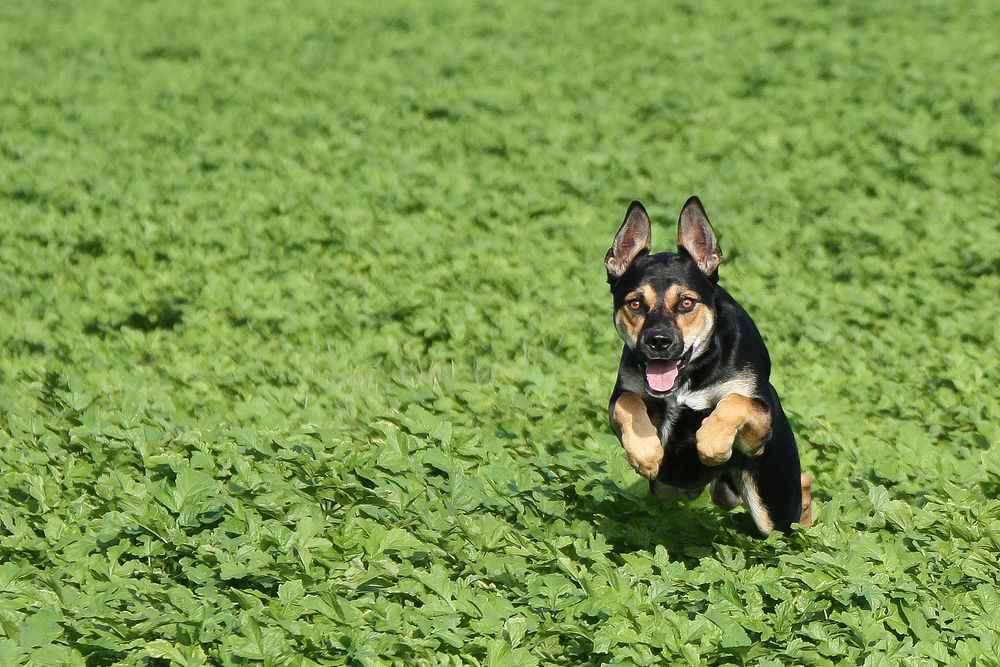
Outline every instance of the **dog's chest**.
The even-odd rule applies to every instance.
[[[744,371],[736,374],[728,379],[721,382],[717,382],[698,389],[693,389],[690,384],[685,384],[679,387],[673,397],[677,404],[695,411],[712,410],[723,398],[730,394],[738,394],[749,397],[755,396],[755,385],[753,376],[750,372]]]
[[[674,432],[674,428],[683,409],[675,400],[669,399],[665,402],[664,413],[659,432],[661,443],[666,444],[670,441]]]
[[[752,377],[748,374],[741,374],[728,380],[694,390],[689,383],[681,386],[663,402],[663,420],[660,427],[660,440],[664,445],[681,442],[692,437],[704,418],[727,394],[738,393],[748,397],[753,395]]]
[[[663,445],[672,448],[683,447],[686,443],[693,442],[695,434],[709,410],[692,410],[689,406],[680,403],[673,397],[669,397],[664,403],[663,417],[659,430],[660,440]]]

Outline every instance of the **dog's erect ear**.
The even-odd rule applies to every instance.
[[[649,251],[651,243],[651,226],[649,218],[642,204],[637,201],[633,201],[628,208],[624,221],[617,234],[611,247],[606,254],[605,263],[608,275],[608,282],[613,285],[626,271],[635,259],[642,254]]]
[[[697,196],[692,196],[685,203],[680,213],[678,224],[678,248],[692,258],[704,274],[711,278],[717,278],[718,267],[723,258],[723,253],[717,241],[715,233],[700,201]]]

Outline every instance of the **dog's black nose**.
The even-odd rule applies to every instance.
[[[670,336],[661,334],[656,334],[648,337],[646,341],[647,346],[652,350],[656,352],[666,352],[674,340]]]

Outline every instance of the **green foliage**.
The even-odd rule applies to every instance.
[[[1000,651],[1000,413],[997,390],[1000,185],[1000,24],[994,3],[541,3],[144,3],[11,1],[0,7],[0,425],[0,665],[308,665],[995,664]],[[774,375],[816,486],[818,524],[787,537],[755,538],[745,512],[722,516],[703,499],[663,506],[648,498],[604,422],[618,355],[601,260],[630,198],[644,199],[654,217],[656,247],[668,249],[677,207],[692,192],[700,194],[723,239],[722,281],[752,312],[773,352]]]

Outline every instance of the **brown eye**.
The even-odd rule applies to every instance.
[[[678,303],[677,308],[678,312],[685,313],[692,311],[694,309],[696,302],[695,300],[689,297],[685,297]]]
[[[627,306],[630,310],[638,312],[642,308],[642,304],[641,300],[637,299],[633,299],[627,302]]]

